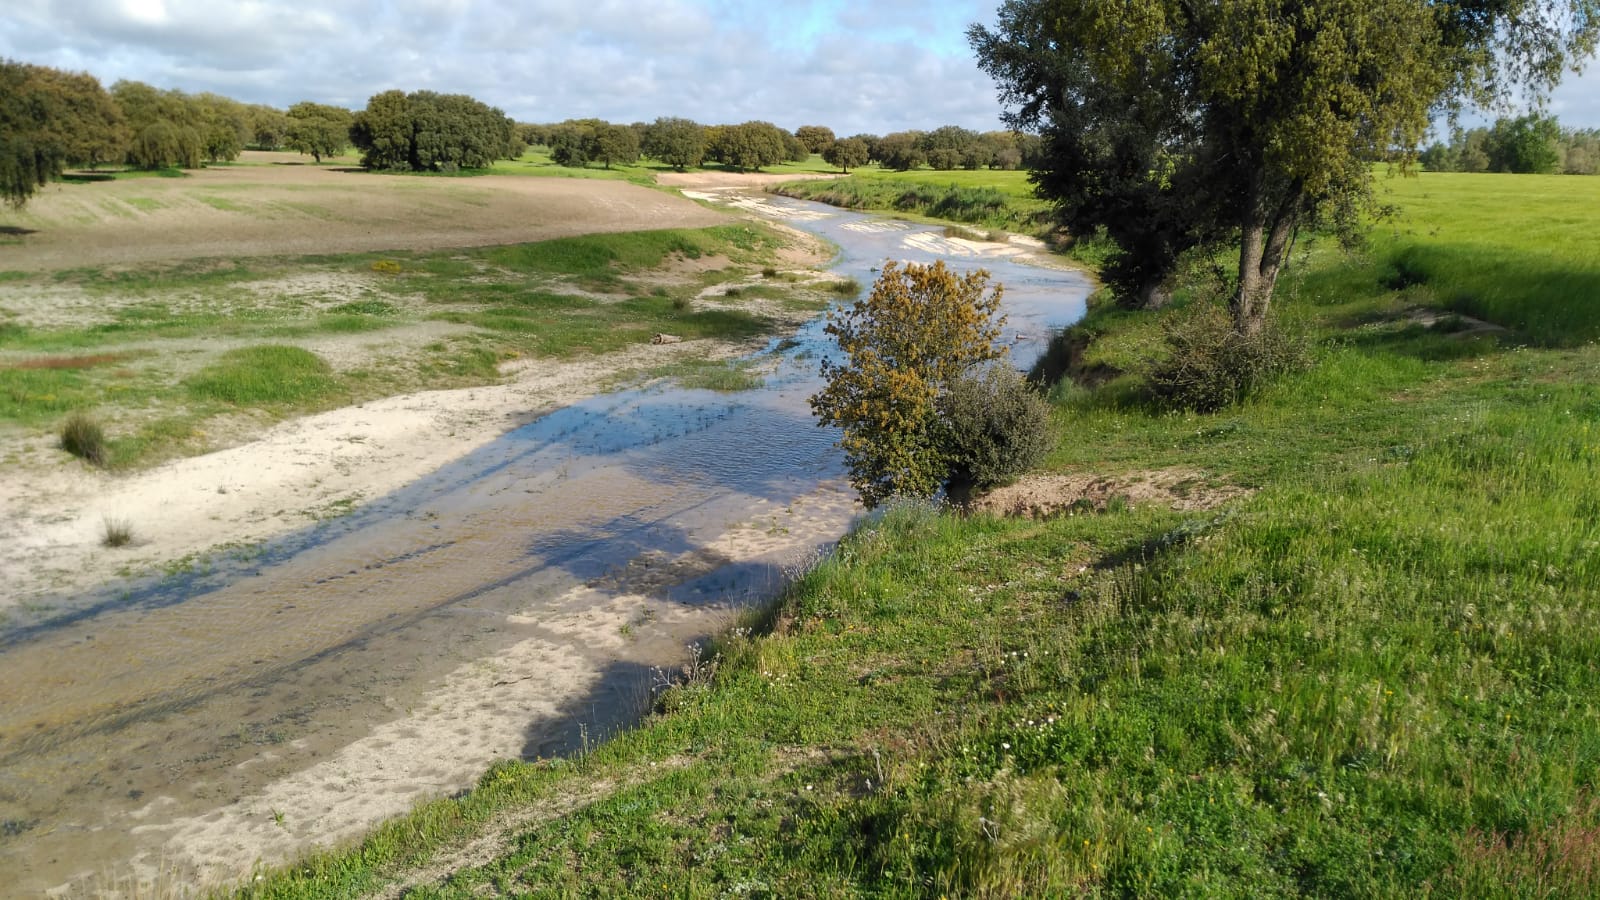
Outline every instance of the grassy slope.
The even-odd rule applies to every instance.
[[[1114,472],[1184,466],[1259,489],[1220,514],[1182,514],[1145,506],[1038,522],[965,519],[909,506],[867,524],[798,584],[753,632],[735,632],[714,649],[715,670],[667,693],[650,723],[576,760],[499,764],[468,797],[428,805],[347,852],[318,857],[247,889],[256,896],[341,896],[386,882],[486,829],[493,852],[408,896],[477,896],[486,893],[793,896],[1072,893],[1595,896],[1600,822],[1600,406],[1595,259],[1600,258],[1600,179],[1431,175],[1394,186],[1409,218],[1379,234],[1369,260],[1317,246],[1286,287],[1284,305],[1319,338],[1319,365],[1240,407],[1208,417],[1148,409],[1123,380],[1057,395],[1063,444],[1051,466]],[[1463,295],[1499,301],[1469,308],[1510,325],[1562,321],[1562,330],[1466,337],[1412,324],[1407,310],[1461,305]],[[1103,310],[1094,315],[1106,360],[1125,360],[1154,333],[1151,321]]]

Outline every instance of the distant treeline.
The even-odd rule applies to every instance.
[[[792,133],[764,120],[714,126],[671,117],[625,125],[579,118],[552,124],[516,124],[500,110],[465,95],[391,90],[374,95],[360,112],[305,100],[284,110],[209,93],[192,94],[121,79],[106,90],[95,76],[0,59],[0,197],[16,206],[69,167],[127,166],[144,169],[189,168],[236,159],[244,149],[299,151],[319,161],[356,147],[367,169],[438,171],[487,168],[497,159],[515,159],[529,146],[547,147],[555,163],[571,166],[630,164],[646,157],[681,170],[712,163],[747,171],[817,155],[844,171],[871,163],[894,169],[1014,169],[1030,165],[1042,149],[1038,136],[1006,131],[978,132],[956,126],[839,138],[825,125],[803,125]]]
[[[903,131],[885,135],[859,134],[839,139],[826,125],[802,125],[793,134],[763,120],[733,125],[703,125],[684,118],[661,118],[652,123],[613,124],[597,119],[576,119],[553,124],[527,124],[519,126],[525,144],[549,147],[554,161],[570,166],[626,164],[646,157],[682,170],[710,162],[741,169],[756,170],[783,162],[800,162],[815,154],[845,171],[871,162],[901,171],[926,166],[941,170],[993,168],[1016,169],[1029,163],[1041,150],[1037,136],[1007,131],[978,132],[956,126],[945,126],[929,131]]]
[[[1500,118],[1490,127],[1455,131],[1448,143],[1436,142],[1421,153],[1419,159],[1429,171],[1486,172],[1592,175],[1600,173],[1600,129],[1564,129],[1554,116],[1530,114],[1515,118]]]

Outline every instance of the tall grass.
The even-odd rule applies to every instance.
[[[108,456],[104,431],[100,424],[85,413],[79,411],[71,414],[61,426],[59,440],[61,448],[67,452],[93,465],[102,466],[107,462]]]

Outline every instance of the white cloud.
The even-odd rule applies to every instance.
[[[781,5],[725,0],[532,0],[511,4],[474,0],[376,0],[291,4],[261,0],[9,0],[0,24],[0,55],[96,74],[107,85],[121,77],[284,107],[303,98],[360,108],[373,93],[392,88],[465,92],[530,122],[591,115],[622,122],[680,114],[710,123],[765,119],[784,125],[825,124],[841,133],[889,131],[957,124],[982,130],[999,126],[995,85],[977,69],[963,36],[970,22],[993,20],[996,0],[789,0]],[[1558,90],[1551,106],[1568,124],[1600,126],[1600,77],[1593,73]]]
[[[930,5],[905,1],[862,5],[826,0],[772,6],[726,0],[538,0],[508,5],[476,0],[358,0],[337,4],[285,4],[244,0],[12,0],[0,24],[0,55],[92,73],[108,84],[122,77],[189,91],[207,90],[282,107],[305,98],[360,108],[371,94],[391,88],[466,92],[527,121],[596,116],[618,121],[649,120],[661,115],[686,115],[708,123],[764,118],[791,128],[804,123],[825,123],[842,132],[881,131],[954,123],[979,128],[995,128],[998,111],[992,86],[957,46],[966,20],[990,12],[984,4],[964,1]],[[950,21],[948,40],[933,40],[929,28]]]

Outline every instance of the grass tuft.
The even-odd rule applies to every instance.
[[[67,452],[95,466],[104,466],[108,460],[108,453],[106,440],[102,426],[87,414],[80,411],[71,414],[62,425],[59,433],[60,447]]]
[[[113,518],[108,518],[103,521],[102,545],[109,548],[119,548],[131,545],[135,539],[135,533],[131,522],[125,519]]]
[[[829,290],[842,297],[851,298],[859,296],[862,290],[862,285],[860,281],[852,276],[845,279],[833,282],[829,286]]]

